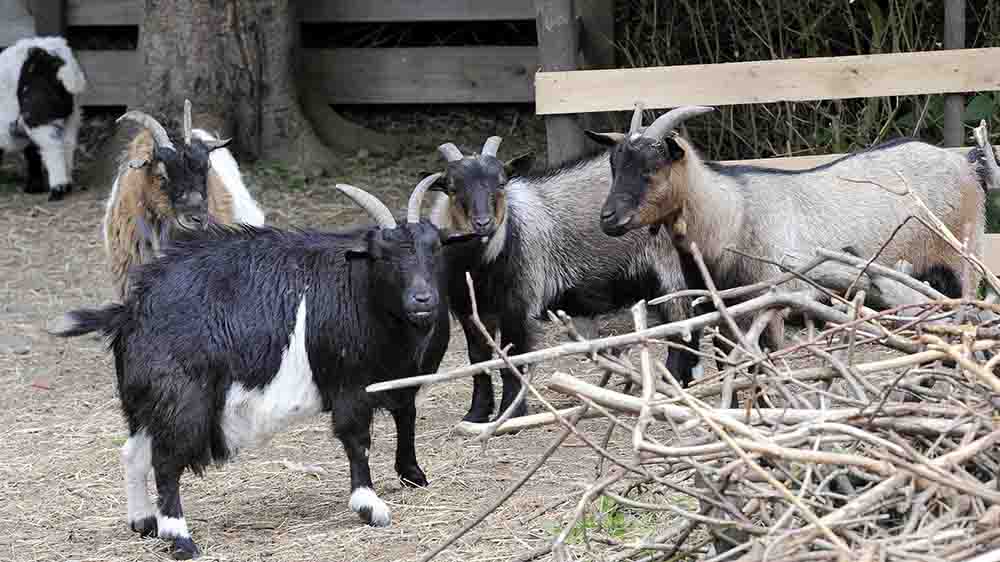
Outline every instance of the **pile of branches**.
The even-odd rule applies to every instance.
[[[714,287],[696,246],[691,247],[709,290],[669,295],[648,304],[681,296],[712,301],[714,312],[648,328],[645,301],[632,307],[634,332],[603,338],[585,339],[567,314],[557,314],[571,342],[511,357],[474,314],[482,335],[493,344],[496,359],[447,372],[373,385],[369,391],[445,381],[506,367],[518,373],[524,384],[519,400],[530,394],[546,411],[509,420],[511,408],[492,424],[462,424],[458,430],[486,441],[493,435],[555,424],[563,429],[546,451],[506,493],[421,559],[429,561],[503,504],[572,436],[592,449],[600,461],[597,475],[573,501],[558,537],[520,559],[526,561],[550,555],[559,562],[574,560],[641,561],[694,559],[720,561],[935,561],[1000,562],[1000,332],[1000,306],[992,300],[949,299],[897,269],[827,250],[767,283],[720,292]],[[660,361],[667,336],[688,336],[700,328],[734,345],[729,356],[713,355],[719,369],[684,388]],[[590,533],[580,524],[603,496],[635,513],[647,512],[670,522],[634,541]],[[556,371],[547,378],[545,395],[535,377],[543,363],[571,355],[588,357],[603,373],[598,382]],[[1000,294],[1000,282],[969,249],[929,216],[925,223],[950,241],[984,277],[995,294]],[[804,327],[776,350],[762,349],[758,339],[765,330],[784,335],[784,318],[801,316]],[[606,420],[603,439],[577,427],[585,417]],[[545,397],[555,391],[577,404],[559,410]],[[881,299],[878,311],[865,305]],[[820,286],[828,300],[815,297]]]

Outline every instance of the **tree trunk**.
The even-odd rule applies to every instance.
[[[146,0],[139,45],[145,69],[145,77],[139,88],[141,102],[137,108],[147,112],[167,126],[178,129],[185,97],[193,102],[194,126],[234,138],[235,149],[251,158],[277,159],[305,167],[328,166],[334,157],[320,140],[302,110],[296,90],[295,47],[297,43],[297,20],[294,4],[288,0]]]

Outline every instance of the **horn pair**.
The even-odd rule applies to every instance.
[[[389,229],[396,228],[397,224],[390,210],[377,198],[364,190],[345,184],[337,184],[335,187],[349,197],[370,215],[380,228]],[[425,194],[430,187],[442,174],[436,173],[428,176],[418,183],[411,194],[408,202],[407,215],[407,222],[411,224],[419,223],[421,206]]]
[[[438,149],[440,153],[449,163],[463,159],[463,155],[454,143],[448,143],[440,145]],[[487,156],[496,157],[498,149],[503,139],[498,136],[491,136],[484,143],[481,154]]]
[[[125,120],[131,120],[144,127],[152,133],[154,141],[157,146],[176,150],[163,126],[148,114],[137,110],[133,110],[126,113],[117,119],[116,123]],[[183,126],[183,136],[185,145],[190,146],[192,137],[192,105],[189,99],[185,99],[182,122]],[[220,139],[203,141],[209,151],[227,145],[231,139]]]
[[[714,111],[714,107],[702,106],[683,106],[674,109],[660,116],[640,134],[644,137],[658,140],[663,138],[666,134],[675,129],[686,120],[696,116]],[[643,105],[640,101],[636,106],[630,124],[629,136],[638,134],[641,128]]]

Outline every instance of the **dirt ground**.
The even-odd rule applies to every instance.
[[[55,204],[17,191],[21,159],[9,156],[0,171],[0,561],[122,561],[166,559],[167,544],[156,539],[140,539],[127,529],[119,449],[126,435],[115,392],[113,366],[102,341],[89,337],[61,341],[45,334],[45,326],[68,309],[105,303],[111,295],[99,230],[107,188],[95,187]],[[471,393],[471,380],[431,386],[418,414],[418,457],[431,483],[425,490],[402,489],[393,470],[394,430],[387,414],[377,417],[371,458],[376,490],[392,507],[393,525],[384,529],[368,528],[348,508],[348,465],[341,446],[330,435],[328,419],[321,415],[201,478],[186,474],[181,487],[188,524],[206,560],[259,561],[353,560],[378,561],[414,560],[445,538],[505,490],[544,450],[556,433],[549,428],[493,439],[486,448],[451,431],[467,409]],[[311,178],[268,162],[245,168],[247,184],[272,223],[332,228],[361,219],[361,212],[331,189],[334,182],[342,181],[378,191],[391,207],[400,208],[414,182],[441,164],[433,148],[450,137],[468,150],[477,148],[488,133],[506,136],[501,155],[511,156],[541,145],[540,123],[525,121],[525,112],[497,110],[479,114],[438,112],[422,119],[385,118],[380,129],[422,140],[400,159],[355,154],[336,163],[332,177]],[[576,490],[595,475],[595,456],[578,442],[569,442],[512,500],[437,559],[468,562],[510,559],[550,541],[572,503],[553,505],[553,500]],[[453,322],[452,343],[441,369],[467,364],[464,338]],[[596,379],[597,374],[585,363],[572,358],[544,368],[541,380],[556,369]],[[625,541],[670,525],[666,519],[643,521]],[[594,437],[604,434],[605,423],[590,421],[581,426]],[[318,465],[323,473],[311,475],[288,467],[296,463]],[[551,325],[545,337],[550,343],[562,337]],[[556,405],[568,405],[564,397],[549,395]]]

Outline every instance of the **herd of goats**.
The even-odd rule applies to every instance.
[[[638,107],[627,133],[586,133],[607,151],[542,173],[528,171],[527,159],[499,160],[500,137],[489,137],[478,154],[465,154],[451,142],[439,146],[444,170],[422,179],[413,190],[402,218],[369,193],[348,185],[335,186],[368,213],[374,223],[331,232],[270,227],[240,178],[239,169],[224,140],[192,126],[190,103],[185,103],[182,131],[170,133],[153,117],[133,109],[119,119],[139,125],[121,158],[104,216],[105,246],[119,304],[70,312],[54,334],[65,337],[100,332],[109,338],[129,437],[122,450],[129,525],[133,531],[171,541],[176,559],[199,556],[182,513],[178,482],[185,469],[200,473],[307,416],[330,411],[350,464],[350,508],[371,526],[389,525],[390,509],[373,490],[368,458],[373,410],[388,409],[398,429],[395,468],[405,485],[427,486],[414,446],[415,387],[368,394],[368,384],[437,371],[448,345],[450,316],[462,323],[472,363],[490,359],[493,350],[473,322],[473,312],[518,353],[532,349],[535,324],[549,309],[587,318],[678,290],[706,288],[693,254],[698,251],[719,289],[764,281],[778,274],[787,255],[811,255],[818,247],[835,248],[895,267],[902,265],[950,298],[975,291],[981,272],[963,270],[962,257],[918,224],[899,228],[911,213],[901,201],[900,188],[917,195],[948,228],[965,236],[972,251],[982,252],[986,190],[997,181],[993,150],[985,140],[964,155],[915,140],[892,141],[809,170],[791,171],[708,162],[676,130],[686,120],[714,110],[694,105],[673,109],[644,128]],[[53,200],[68,194],[80,114],[77,97],[85,87],[84,75],[62,38],[31,38],[0,53],[0,147],[25,152],[28,191],[48,191]],[[467,421],[484,422],[496,413],[526,414],[519,375],[505,370],[498,411],[489,373],[477,374]],[[695,378],[702,365],[690,338],[676,338],[666,359],[669,371],[686,384]],[[676,299],[659,308],[663,319],[692,314]],[[426,191],[439,191],[429,218],[420,218]],[[158,491],[155,505],[146,490],[151,471]],[[802,282],[797,289],[823,294]]]

